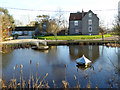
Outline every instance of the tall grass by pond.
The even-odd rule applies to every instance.
[[[36,63],[36,73],[33,73],[32,68],[32,60],[30,60],[30,66],[29,70],[30,68],[29,80],[25,81],[23,74],[23,68],[26,67],[21,64],[19,67],[17,63],[14,67],[13,65],[13,77],[9,82],[5,82],[5,80],[1,80],[0,83],[3,83],[1,84],[2,86],[0,88],[5,89],[16,89],[21,88],[19,89],[26,88],[30,88],[28,89],[33,88],[33,89],[44,88],[50,88],[49,83],[47,80],[47,76],[49,75],[46,71],[46,73],[41,79],[41,75],[37,75],[39,74],[37,73],[39,70],[38,65],[39,67],[39,62]],[[69,84],[70,82],[67,81],[67,76],[68,76],[66,72],[67,72],[67,64],[64,65],[65,70],[64,73],[65,73],[65,77],[64,80],[61,81],[62,85],[62,87],[57,87],[57,86],[55,82],[55,80],[53,80],[53,87],[56,88],[81,88],[79,77],[79,73],[78,73],[77,77],[76,75],[73,76],[75,84],[75,86],[74,87],[70,87]],[[89,80],[87,82],[87,86],[83,87],[86,88],[91,88],[91,78],[92,70],[94,70],[94,67],[93,66],[85,67],[82,66],[82,68],[90,68],[89,73],[88,75],[85,71],[83,74],[84,74],[84,79],[85,79]],[[106,81],[109,85],[109,88],[112,88],[115,80],[116,78],[116,76],[112,76],[111,78],[107,78]],[[96,90],[98,90],[98,86],[97,83],[96,78],[94,78],[96,83],[95,82],[95,86]],[[116,67],[115,65],[116,70],[119,72],[120,68],[120,67]],[[99,66],[99,72],[101,72],[102,68],[103,67]],[[16,71],[16,70],[20,70],[18,74]],[[17,78],[17,75],[20,76],[18,80]],[[79,72],[79,71],[77,67],[77,72]],[[119,85],[119,82],[118,83]]]
[[[37,62],[36,67],[37,67],[36,69],[36,73],[35,78],[33,74],[34,74],[31,69],[32,67],[32,60],[30,60],[30,73],[29,80],[27,81],[24,80],[25,77],[23,75],[23,68],[26,67],[21,64],[19,67],[17,63],[16,66],[13,66],[13,77],[9,82],[5,82],[5,80],[3,80],[1,81],[2,85],[1,88],[4,89],[12,89],[10,88],[14,89],[21,88],[19,89],[26,88],[37,88],[35,89],[40,88],[50,88],[49,84],[46,78],[47,78],[48,74],[48,73],[45,74],[43,78],[41,78],[41,76],[37,74],[38,70],[39,62]],[[69,88],[69,83],[66,78],[67,78],[67,73],[66,75],[67,69],[67,65],[66,63],[64,67],[65,69],[65,73],[64,71],[65,75],[65,79],[61,81],[61,82],[63,86],[61,87],[57,87],[56,83],[55,85],[55,80],[53,80],[54,89],[55,88]],[[77,85],[72,88],[80,88],[80,83],[78,79],[77,80],[77,76],[74,75],[74,80],[76,84]],[[86,78],[89,78],[89,80],[86,87],[89,88],[91,87],[90,82],[90,74],[89,76],[86,74],[84,74],[85,79]],[[20,70],[20,73],[16,73],[16,70]],[[16,75],[20,75],[19,79],[15,78],[18,76]],[[96,83],[96,88],[98,88],[97,85]],[[77,71],[78,73],[78,68]]]
[[[91,35],[93,36],[87,35],[69,35],[65,36],[57,36],[57,39],[60,40],[78,40],[91,39],[95,39],[102,38],[102,35]],[[54,36],[36,36],[35,39],[41,39],[52,40],[56,40]],[[105,37],[111,37],[113,35],[108,34],[106,35],[103,36]]]
[[[110,56],[108,54],[105,60],[109,59],[107,60],[111,62],[109,63],[111,67],[114,66],[113,68],[115,68],[115,73],[109,76],[109,74],[106,74],[110,77],[105,77],[107,78],[103,79],[100,77],[94,77],[91,75],[98,75],[94,73],[96,73],[100,74],[100,73],[104,76],[106,75],[101,73],[104,71],[104,67],[99,64],[97,65],[98,69],[94,64],[94,70],[90,69],[87,69],[86,72],[82,71],[82,69],[80,69],[76,68],[76,65],[73,65],[73,67],[68,63],[67,62],[61,64],[63,73],[63,78],[59,80],[61,81],[58,83],[57,84],[58,80],[54,78],[51,77],[55,77],[58,75],[54,73],[55,71],[54,69],[51,75],[51,73],[46,66],[49,66],[49,64],[45,64],[45,67],[41,67],[41,66],[45,63],[41,62],[46,60],[42,58],[38,58],[32,59],[34,58],[27,59],[23,59],[26,57],[23,55],[24,58],[21,58],[20,62],[15,62],[17,59],[16,57],[14,63],[8,68],[12,67],[11,68],[13,69],[8,70],[12,73],[6,76],[10,77],[7,80],[4,76],[6,75],[4,73],[3,76],[3,82],[2,80],[3,86],[1,87],[5,88],[49,88],[47,87],[54,88],[74,88],[85,88],[90,87],[94,88],[96,87],[100,87],[99,78],[101,79],[100,81],[101,83],[101,80],[106,81],[106,83],[108,83],[106,87],[119,87],[120,84],[118,79],[117,83],[116,81],[117,77],[119,72],[120,72],[120,67],[117,67],[117,66],[112,59],[112,58],[108,57]],[[75,72],[73,73],[71,69],[74,69]],[[29,62],[24,64],[25,63],[22,61],[26,61]],[[23,49],[20,49],[20,51],[24,52]],[[84,85],[82,85],[84,80],[86,80],[85,81]],[[5,78],[7,81],[8,82],[4,82]],[[20,52],[18,52],[19,57],[20,56]],[[39,85],[42,85],[42,87],[37,86]],[[5,61],[6,58],[2,60]],[[44,68],[48,69],[46,70],[44,70]],[[60,72],[59,69],[58,70],[57,68],[58,72]],[[81,74],[83,75],[82,77],[80,76]],[[49,81],[49,78],[53,78],[51,79]],[[61,83],[61,85],[57,85],[60,83]],[[40,62],[39,59],[42,59]],[[28,73],[26,76],[25,73]],[[71,77],[70,78],[70,74],[71,72]],[[34,56],[36,55],[34,54],[32,55]],[[10,60],[14,60],[13,58]],[[29,49],[24,49],[26,50],[28,50]],[[59,52],[58,55],[60,56]],[[29,67],[26,69],[24,68]],[[106,50],[105,53],[107,53]],[[57,61],[56,58],[55,61]],[[27,61],[28,59],[30,61]],[[42,82],[42,84],[39,83]],[[14,55],[16,52],[13,54]],[[116,54],[117,56],[117,51]],[[34,60],[36,59],[37,61]],[[7,72],[6,70],[4,71]],[[58,48],[57,50],[59,50]],[[81,48],[80,50],[82,50]],[[26,53],[22,53],[24,54]],[[29,54],[31,55],[33,54]],[[51,55],[50,53],[49,55]],[[111,53],[110,55],[112,55]],[[69,60],[68,58],[67,60]],[[56,63],[55,65],[57,65]],[[5,73],[7,74],[9,73]],[[35,83],[37,82],[37,84]],[[74,81],[74,85],[73,83]],[[62,85],[63,83],[63,87]],[[65,64],[66,63],[66,66]],[[109,70],[109,67],[108,68]],[[36,84],[36,87],[35,85]],[[21,84],[21,87],[20,86]]]

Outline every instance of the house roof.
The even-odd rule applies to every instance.
[[[83,55],[83,56],[75,61],[79,64],[88,64],[92,62]]]
[[[82,20],[82,19],[87,13],[92,12],[96,17],[97,15],[98,14],[94,14],[90,9],[88,12],[83,12],[85,11],[74,13],[70,13],[69,21]],[[99,19],[98,16],[97,18]]]
[[[82,20],[82,13],[70,13],[69,21],[80,20]]]
[[[70,13],[69,21],[80,20],[82,20],[82,13],[78,12],[76,13]],[[84,16],[83,14],[84,17],[87,13],[88,12],[84,12]]]
[[[18,26],[20,27],[15,27],[15,30],[13,31],[34,31],[35,29],[35,27],[33,26]]]
[[[42,29],[41,30],[38,26],[35,30],[35,31],[44,32],[48,32],[46,30]]]

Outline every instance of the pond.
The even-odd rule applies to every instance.
[[[50,46],[50,48],[49,49],[44,51],[34,50],[30,48],[28,50],[27,48],[23,49],[16,49],[8,53],[2,55],[2,71],[3,79],[7,81],[5,82],[9,82],[13,77],[17,79],[17,82],[19,82],[20,74],[20,67],[21,63],[23,65],[22,72],[22,79],[24,79],[27,83],[31,75],[31,77],[32,75],[35,81],[36,76],[36,72],[39,79],[40,80],[42,80],[46,74],[47,72],[48,74],[48,75],[45,79],[43,83],[49,82],[48,83],[48,85],[52,88],[54,87],[53,80],[55,81],[56,87],[62,87],[62,80],[65,80],[65,75],[70,88],[75,86],[79,83],[81,88],[86,88],[89,82],[90,86],[90,87],[95,88],[97,84],[98,89],[99,88],[109,88],[110,86],[116,88],[120,86],[120,77],[119,79],[120,73],[118,69],[117,70],[119,63],[119,57],[120,53],[119,52],[120,48],[114,47],[115,48],[109,47],[109,48],[105,46],[85,46],[75,45],[71,45],[69,46]],[[84,55],[93,62],[92,63],[93,68],[89,68],[83,69],[77,67],[75,60],[81,57]],[[38,69],[37,67],[37,63],[39,62]],[[67,66],[65,70],[65,64],[67,65]],[[13,68],[15,66],[15,71]],[[17,64],[18,66],[17,68],[16,66]],[[31,60],[32,62],[29,61]]]

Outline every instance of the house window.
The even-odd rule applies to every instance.
[[[75,29],[75,32],[76,34],[80,32],[79,31],[78,29]]]
[[[90,32],[92,32],[92,27],[90,25],[88,28],[89,33]]]
[[[90,18],[88,21],[88,25],[92,25],[92,20]]]
[[[89,17],[92,17],[92,13],[89,13]]]
[[[74,26],[78,26],[78,21],[74,21]]]
[[[23,33],[27,35],[27,31],[23,31],[25,32]]]
[[[22,31],[18,31],[18,34],[21,35],[23,34]]]

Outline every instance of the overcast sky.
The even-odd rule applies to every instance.
[[[5,7],[8,8],[10,14],[13,15],[13,16],[15,20],[19,20],[20,21],[25,23],[23,24],[29,23],[29,21],[35,20],[36,16],[39,15],[43,14],[47,14],[51,16],[53,16],[56,14],[52,12],[47,12],[50,11],[54,11],[58,10],[58,8],[62,9],[64,11],[68,11],[64,13],[66,19],[67,19],[68,21],[70,12],[73,12],[82,11],[82,8],[85,12],[91,10],[95,13],[97,14],[100,19],[100,21],[103,21],[105,25],[111,27],[114,19],[115,17],[116,15],[117,17],[118,11],[118,4],[119,0],[0,0],[0,5],[1,7]],[[36,11],[18,10],[14,9],[9,9],[11,8],[27,9],[31,9],[36,10]],[[47,10],[45,11],[37,11],[38,10]]]

